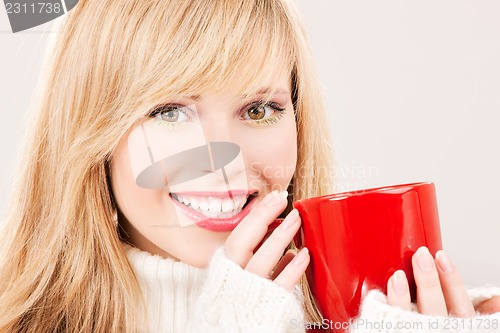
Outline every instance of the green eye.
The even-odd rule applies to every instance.
[[[172,123],[190,121],[189,111],[190,111],[187,107],[183,106],[171,105],[167,105],[165,106],[161,106],[157,108],[152,112],[150,116],[166,122],[170,122]]]
[[[154,111],[150,113],[149,117],[153,119],[158,125],[162,126],[166,126],[170,129],[174,129],[185,126],[189,122],[193,121],[194,116],[192,110],[185,106],[179,105],[163,105],[154,109]]]
[[[168,111],[164,111],[159,114],[160,118],[165,121],[172,122],[176,122],[179,118],[179,111],[177,110],[172,110]]]

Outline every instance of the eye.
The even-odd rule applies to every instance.
[[[280,107],[277,103],[271,102],[266,103],[259,101],[260,102],[255,102],[250,105],[243,115],[243,119],[248,120],[252,120],[257,122],[262,121],[271,117],[276,113],[280,113],[280,114],[284,112],[285,108]]]
[[[169,123],[181,123],[192,120],[190,116],[191,111],[188,107],[180,105],[164,105],[156,108],[150,115],[150,117]]]

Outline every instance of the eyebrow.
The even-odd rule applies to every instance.
[[[260,95],[264,95],[272,93],[275,95],[290,95],[290,93],[288,90],[279,88],[275,89],[267,88],[263,88],[258,90],[255,94],[245,94],[241,97],[246,98],[247,98],[251,96]],[[194,101],[198,101],[201,99],[201,95],[191,95],[189,96],[185,96],[181,98],[189,99]]]
[[[200,95],[192,95],[188,96],[181,97],[183,98],[192,100],[197,101],[198,101],[202,98],[201,97]]]
[[[290,93],[290,92],[284,89],[279,88],[275,89],[267,88],[262,88],[255,93],[255,95],[263,95],[272,93],[276,95],[280,95],[285,94],[289,95]],[[252,95],[244,95],[244,97],[247,97]]]

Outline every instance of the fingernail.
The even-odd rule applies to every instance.
[[[392,286],[395,292],[399,295],[403,295],[407,292],[408,286],[407,280],[404,271],[400,270],[399,270],[394,273],[394,274],[392,278]]]
[[[424,272],[431,272],[433,268],[434,262],[432,256],[429,251],[426,247],[420,247],[417,251],[417,263],[420,269]]]
[[[453,266],[447,255],[441,250],[439,250],[436,254],[436,261],[438,265],[443,272],[449,273],[453,272]]]
[[[287,200],[288,198],[288,191],[286,190],[283,191],[278,194],[283,197],[283,198]]]
[[[308,254],[308,250],[305,246],[294,258],[293,261],[295,266],[298,266],[305,262],[306,258],[307,259]]]
[[[298,221],[298,217],[299,215],[297,209],[293,209],[286,217],[282,223],[282,229],[285,230],[289,229],[292,226]]]
[[[263,204],[270,204],[271,201],[277,196],[278,192],[279,191],[275,190],[266,195],[262,201]]]

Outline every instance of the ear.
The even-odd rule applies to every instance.
[[[500,296],[495,296],[491,298],[482,302],[477,305],[476,304],[475,310],[481,314],[492,314],[498,312],[500,312]]]

